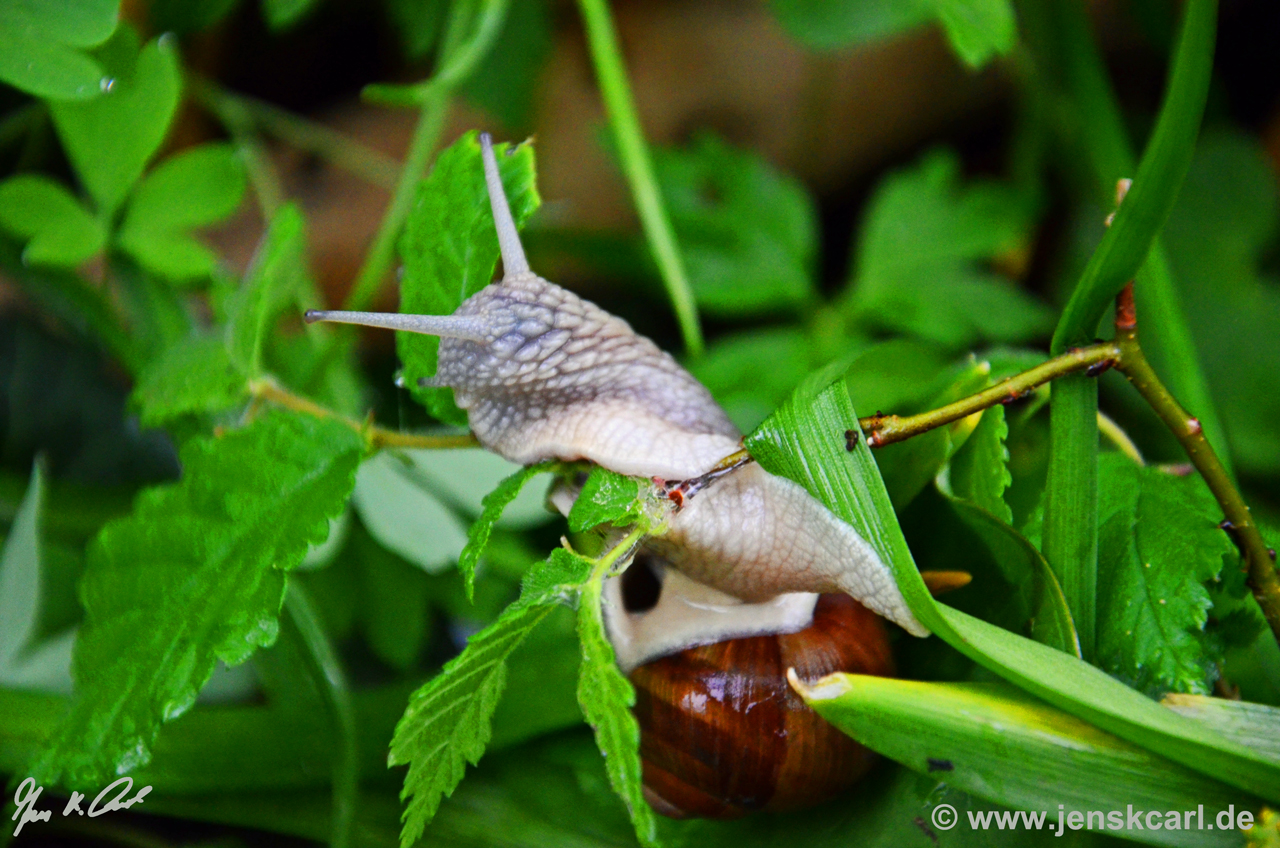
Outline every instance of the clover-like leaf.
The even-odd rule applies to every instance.
[[[50,112],[60,138],[73,166],[102,213],[112,216],[139,178],[167,133],[177,107],[181,84],[176,48],[168,40],[156,39],[139,49],[137,34],[128,26],[120,26],[115,35],[98,53],[109,79],[104,94],[92,100],[50,103]]]
[[[190,235],[190,230],[218,222],[233,213],[243,197],[246,181],[243,164],[231,146],[223,143],[209,143],[192,148],[165,160],[138,185],[129,203],[118,237],[120,245],[145,267],[162,276],[176,280],[209,276],[218,261],[210,250]]]
[[[102,226],[63,185],[43,175],[21,174],[0,183],[0,225],[18,236],[29,240],[23,252],[23,261],[30,264],[76,265],[98,253],[104,244],[105,234]]]

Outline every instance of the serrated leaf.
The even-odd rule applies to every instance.
[[[499,254],[476,132],[469,132],[439,155],[430,175],[420,184],[399,249],[404,263],[400,312],[416,314],[448,314],[491,281]],[[454,405],[450,389],[418,386],[418,380],[435,375],[438,338],[402,332],[397,335],[397,349],[404,366],[403,377],[411,392],[437,419],[455,424],[466,424],[466,415]],[[511,145],[495,145],[502,180],[517,226],[522,226],[541,203],[535,185],[534,149],[527,143],[511,151]]]
[[[330,518],[341,512],[348,497],[363,444],[358,434],[340,422],[273,410],[243,429],[219,437],[194,439],[182,450],[183,481],[143,491],[129,516],[107,523],[90,548],[80,592],[87,613],[75,652],[76,699],[31,770],[40,783],[82,788],[105,785],[110,778],[147,764],[160,725],[187,712],[218,660],[233,666],[275,639],[287,571],[302,561],[309,544],[324,540]]]
[[[634,522],[643,512],[643,506],[640,502],[641,489],[639,481],[600,466],[594,466],[568,514],[568,525],[573,532],[581,532],[605,523],[621,526]]]
[[[1228,536],[1217,527],[1221,512],[1201,480],[1196,476],[1176,477],[1154,468],[1140,467],[1119,454],[1104,454],[1099,460],[1098,663],[1110,673],[1155,696],[1169,690],[1205,694],[1211,691],[1217,658],[1208,653],[1203,631],[1211,601],[1204,583],[1217,577],[1225,557],[1236,553]]]
[[[946,782],[985,799],[1019,809],[1049,810],[1047,826],[1056,832],[1056,806],[1065,804],[1067,810],[1161,810],[1194,810],[1202,803],[1206,811],[1256,805],[1255,799],[1109,733],[1030,696],[1008,683],[937,683],[837,673],[799,689],[806,702],[828,721],[869,747],[927,776],[944,762]],[[1207,833],[1135,828],[1125,833],[1127,838],[1159,845],[1239,845],[1239,834],[1224,829],[1212,840]]]
[[[159,427],[179,416],[220,411],[234,406],[247,396],[247,384],[244,376],[231,363],[224,340],[216,335],[198,335],[189,338],[172,347],[143,367],[130,398],[131,405],[138,410],[142,427]]]
[[[188,234],[188,230],[221,221],[235,211],[243,196],[246,180],[243,164],[231,146],[223,143],[209,143],[192,148],[166,160],[145,177],[131,198],[118,237],[121,246],[145,267],[163,276],[179,280],[211,274],[216,265],[215,255]]]
[[[482,501],[482,511],[467,531],[467,541],[458,558],[458,566],[463,575],[468,599],[472,599],[474,594],[475,571],[495,525],[508,505],[514,501],[528,481],[539,474],[549,471],[555,466],[555,462],[545,462],[523,468],[501,481]]]
[[[112,215],[138,179],[163,140],[176,111],[181,85],[176,48],[167,40],[154,40],[138,50],[136,33],[128,26],[122,26],[99,54],[111,81],[107,91],[95,99],[81,102],[52,102],[49,109],[65,150],[86,188],[104,214]]]
[[[0,53],[0,80],[39,97],[67,100],[96,98],[101,92],[102,70],[98,63],[78,49],[95,46],[106,40],[116,27],[120,0],[10,0],[0,7],[0,41],[5,47]]]
[[[305,220],[297,204],[287,203],[278,210],[260,244],[243,283],[229,303],[226,333],[227,351],[234,366],[247,376],[256,376],[261,370],[262,348],[271,321],[293,293],[306,272],[306,251]]]
[[[688,150],[662,150],[655,159],[655,171],[682,249],[690,279],[699,307],[713,314],[737,317],[798,309],[817,300],[813,277],[817,238],[817,217],[812,199],[797,179],[776,171],[758,155],[734,149],[712,134],[698,134]]]
[[[105,241],[105,233],[100,223],[59,183],[42,175],[22,174],[0,183],[0,226],[29,241],[21,256],[26,264],[77,265],[100,251]]]
[[[842,306],[848,316],[872,329],[893,330],[961,349],[982,340],[1010,342],[1026,341],[1046,333],[1052,325],[1052,314],[1046,306],[1008,280],[982,268],[978,263],[1023,248],[1034,211],[1010,185],[980,180],[962,186],[958,158],[949,150],[937,150],[927,155],[917,166],[889,176],[876,191],[861,233],[851,287]]]
[[[410,765],[400,797],[406,802],[400,844],[406,848],[416,842],[435,813],[443,796],[450,796],[464,774],[466,762],[477,764],[491,736],[491,718],[505,686],[507,658],[532,630],[554,609],[556,604],[572,595],[589,574],[591,563],[563,549],[555,549],[547,560],[534,566],[526,576],[520,599],[509,606],[495,622],[469,639],[465,651],[445,665],[442,672],[414,693],[396,728],[388,759],[388,765]]]
[[[578,690],[578,698],[584,717],[595,733],[596,743],[604,757],[610,784],[626,805],[639,841],[647,846],[658,845],[655,814],[642,795],[642,766],[639,753],[640,729],[631,708],[635,702],[634,688],[617,666],[613,649],[605,634],[601,606],[602,580],[593,578],[583,590],[578,609],[578,631],[582,652]]]

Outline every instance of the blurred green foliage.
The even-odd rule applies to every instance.
[[[650,828],[639,793],[628,689],[599,630],[598,562],[566,552],[533,475],[485,452],[376,448],[366,410],[422,403],[411,422],[466,423],[448,391],[417,385],[435,371],[434,341],[417,335],[398,339],[406,393],[394,394],[357,353],[353,336],[297,320],[321,300],[312,276],[307,216],[294,201],[272,208],[253,129],[227,122],[227,140],[173,148],[173,124],[191,103],[191,39],[253,15],[273,34],[303,26],[325,5],[314,0],[158,0],[129,11],[169,34],[146,40],[112,0],[0,0],[0,81],[9,86],[0,151],[41,123],[50,153],[0,178],[0,270],[22,302],[0,321],[0,523],[0,773],[85,788],[124,768],[154,787],[146,811],[340,843],[391,845],[400,841],[399,773],[385,763],[411,764],[408,836],[423,826],[432,845],[632,844]],[[839,359],[857,412],[923,412],[1042,362],[1054,319],[1102,235],[1097,186],[1082,176],[1092,104],[1059,97],[1046,72],[1010,74],[1020,94],[1008,176],[972,173],[958,150],[934,145],[877,179],[858,215],[848,273],[823,279],[823,199],[756,153],[700,130],[688,145],[655,151],[656,172],[700,309],[715,322],[706,355],[686,363],[744,431],[785,432],[775,416],[811,372]],[[1099,460],[1097,666],[1150,697],[1237,685],[1246,699],[1280,706],[1280,660],[1202,482],[1161,464],[1183,458],[1126,387],[1108,387],[1102,400],[1153,464],[1140,467],[1108,441]],[[877,520],[898,526],[920,568],[969,571],[974,582],[945,599],[957,611],[1070,656],[1080,655],[1070,602],[1043,551],[1049,388],[878,452],[870,467],[886,492]],[[1265,527],[1278,528],[1280,297],[1274,266],[1280,187],[1259,141],[1219,118],[1202,136],[1162,239],[1173,283],[1237,470]],[[984,812],[1016,798],[886,762],[856,792],[812,811],[729,823],[659,821],[663,845],[965,846],[1046,841],[1044,835],[922,828],[935,803]],[[498,257],[473,134],[444,147],[421,182],[400,241],[402,312],[447,313],[490,281]],[[769,6],[786,32],[813,51],[843,50],[936,22],[960,61],[976,68],[1001,55],[1042,71],[1056,60],[1022,37],[1009,0],[773,0]],[[542,2],[511,2],[485,62],[451,89],[513,131],[530,127],[558,11]],[[367,11],[388,23],[407,61],[430,69],[452,21],[465,37],[491,2],[386,2]],[[639,299],[659,290],[645,247],[629,234],[560,234],[543,222],[533,239],[600,277],[625,264]],[[572,533],[645,517],[647,488],[597,468],[567,522]],[[963,682],[989,674],[941,641],[900,638],[898,664],[906,678]],[[252,195],[269,211],[265,234],[243,276],[200,233],[232,217]],[[521,225],[538,210],[535,144],[501,156],[503,182]],[[346,681],[316,671],[316,645],[282,603],[289,584],[304,588]],[[355,809],[354,829],[330,828],[330,809]],[[603,763],[581,727],[584,712],[609,755]],[[1260,705],[1244,727],[1270,727],[1275,715]],[[329,712],[348,693],[352,725]],[[1087,773],[1063,784],[1090,798]],[[559,603],[582,595],[579,621]],[[1190,379],[1173,357],[1168,381]]]

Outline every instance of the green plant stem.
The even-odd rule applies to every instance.
[[[1203,478],[1224,512],[1227,521],[1224,525],[1241,551],[1248,570],[1248,583],[1276,639],[1280,644],[1280,578],[1277,574],[1272,556],[1247,506],[1205,435],[1202,424],[1187,412],[1164,386],[1149,364],[1139,343],[1131,283],[1122,292],[1117,301],[1116,336],[1121,355],[1117,367],[1129,380],[1183,446],[1192,464]]]
[[[452,87],[433,86],[422,99],[419,115],[393,196],[350,292],[343,304],[343,309],[357,311],[367,310],[376,298],[392,264],[396,243],[412,205],[418,183],[424,175],[430,158],[439,142],[450,103]],[[467,7],[471,4],[455,3],[451,10],[440,52],[440,63],[447,67],[458,49],[467,20]]]
[[[1128,457],[1136,464],[1140,466],[1145,465],[1145,461],[1138,447],[1121,427],[1112,419],[1100,410],[1097,414],[1097,424],[1099,433],[1109,441],[1122,453]]]
[[[686,351],[692,356],[701,356],[704,346],[697,310],[681,255],[655,177],[649,152],[640,126],[607,0],[579,0],[598,83],[610,121],[623,169],[631,189],[642,225],[675,311]]]
[[[449,103],[449,93],[437,89],[423,103],[395,192],[349,294],[343,305],[343,310],[366,311],[375,299],[390,269],[394,256],[395,244],[410,210],[418,182],[424,175],[428,161],[439,141]]]
[[[1119,106],[1100,53],[1090,31],[1085,9],[1073,0],[1045,4],[1038,1],[1021,4],[1019,12],[1030,42],[1037,43],[1037,65],[1056,65],[1060,68],[1063,108],[1058,111],[1064,131],[1092,172],[1095,196],[1109,202],[1118,179],[1135,175],[1136,161]],[[1225,433],[1220,423],[1161,239],[1157,237],[1137,276],[1137,294],[1149,333],[1146,353],[1167,377],[1170,389],[1198,411],[1207,435],[1214,444],[1226,444]],[[1035,67],[1036,77],[1030,84],[1037,92],[1053,88],[1044,67]],[[1229,453],[1223,455],[1224,466],[1231,470]]]
[[[399,163],[392,157],[358,142],[326,126],[256,98],[232,92],[207,79],[195,79],[192,84],[201,100],[207,102],[214,100],[232,104],[243,115],[269,134],[299,149],[314,153],[326,160],[373,184],[391,189],[395,186],[400,170]]]
[[[1114,226],[1110,227],[1089,262],[1061,316],[1053,338],[1052,351],[1057,353],[1093,337],[1109,305],[1126,283],[1135,277],[1166,219],[1189,168],[1207,96],[1212,69],[1217,4],[1212,0],[1188,0],[1184,7],[1183,20],[1165,98],[1157,123],[1124,203],[1117,210]]]
[[[399,432],[373,425],[366,421],[357,421],[346,417],[305,397],[295,394],[268,377],[250,380],[248,387],[250,395],[256,400],[273,402],[289,409],[323,418],[329,418],[340,421],[363,435],[370,450],[389,448],[447,449],[476,447],[480,444],[471,433],[416,434]]]
[[[1008,378],[980,392],[939,408],[913,416],[879,415],[861,418],[859,423],[870,447],[880,447],[900,441],[961,419],[999,403],[1005,403],[1018,399],[1043,384],[1063,376],[1107,365],[1118,357],[1120,349],[1112,342],[1102,342],[1089,346],[1071,350],[1029,370]]]
[[[1042,551],[1062,589],[1077,630],[1082,657],[1091,662],[1096,638],[1097,529],[1098,525],[1097,486],[1099,438],[1097,428],[1098,399],[1097,382],[1073,374],[1054,385],[1050,403],[1050,455],[1044,491],[1044,523],[1042,539]]]
[[[328,701],[339,743],[333,764],[333,797],[330,830],[330,845],[334,848],[346,848],[350,845],[359,785],[359,764],[355,712],[344,670],[308,596],[296,581],[291,581],[286,592],[285,605],[307,649],[319,687]]]
[[[241,154],[263,218],[270,221],[283,202],[284,194],[279,178],[257,132],[253,115],[242,102],[222,90],[195,80],[191,86],[196,99],[224,125]]]
[[[416,106],[425,104],[435,91],[450,92],[467,80],[489,52],[500,33],[508,11],[509,0],[485,0],[479,23],[470,39],[447,57],[447,61],[432,77],[417,84],[408,86],[394,85],[367,85],[362,94],[364,99],[389,105]]]

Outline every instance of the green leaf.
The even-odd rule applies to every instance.
[[[386,0],[387,9],[395,32],[403,48],[406,58],[413,60],[423,59],[435,46],[443,29],[448,5],[444,0]]]
[[[246,379],[231,363],[224,340],[215,334],[193,336],[170,348],[142,368],[129,402],[138,411],[142,427],[160,427],[178,417],[191,414],[213,413],[228,409],[243,401],[247,395]]]
[[[995,406],[984,411],[976,427],[935,480],[935,485],[964,523],[982,540],[1005,580],[1014,589],[1013,630],[1029,623],[1029,635],[1040,642],[1079,657],[1081,650],[1071,613],[1062,590],[1046,560],[1030,541],[1011,526],[1012,514],[1002,495],[1012,480],[1007,467],[1009,456],[1005,444],[1008,432],[1004,406]]]
[[[306,15],[310,13],[316,4],[316,0],[262,0],[262,12],[268,26],[271,30],[278,31],[290,28],[300,22]]]
[[[493,529],[505,510],[517,497],[527,482],[537,475],[551,470],[557,463],[545,462],[523,468],[506,478],[483,499],[481,515],[472,523],[467,533],[467,541],[458,558],[458,566],[463,575],[468,599],[473,599],[476,568],[488,542]]]
[[[359,566],[361,594],[359,607],[363,612],[363,630],[366,642],[375,655],[389,666],[408,674],[421,660],[434,620],[430,606],[430,579],[419,569],[383,548],[355,523],[349,549]],[[379,743],[379,752],[385,747],[384,740]]]
[[[852,319],[873,329],[906,333],[957,348],[969,347],[980,340],[1018,342],[1036,338],[1050,329],[1051,313],[1047,307],[1006,279],[982,268],[980,263],[1024,249],[1032,222],[1030,204],[1009,185],[980,180],[961,186],[959,160],[950,150],[934,150],[915,167],[888,177],[874,194],[859,241],[852,285],[844,298],[843,309]]]
[[[1077,657],[1081,657],[1081,650],[1071,613],[1061,588],[1043,555],[1029,540],[1001,519],[971,502],[954,497],[943,491],[953,509],[964,523],[980,538],[1006,581],[1014,589],[1013,630],[1029,624],[1029,635],[1037,641]]]
[[[831,50],[856,46],[887,38],[936,18],[941,24],[955,53],[970,68],[980,67],[995,56],[1008,54],[1016,43],[1017,31],[1013,7],[1009,0],[772,0],[771,7],[785,29],[805,46],[815,50]]]
[[[289,203],[278,210],[260,244],[240,289],[236,292],[228,309],[229,316],[226,331],[227,351],[234,366],[246,375],[255,376],[261,371],[262,349],[271,320],[289,301],[306,272],[306,243],[304,218],[297,204]]]
[[[794,327],[758,329],[720,337],[711,343],[704,355],[687,363],[689,370],[712,394],[736,425],[744,431],[751,430],[788,397],[793,389],[816,365],[811,360],[810,340],[801,329]]]
[[[1017,38],[1017,27],[1013,5],[1009,0],[930,0],[935,14],[940,22],[956,55],[971,68],[978,68],[997,55],[1007,55],[1015,45]]]
[[[568,527],[575,532],[581,532],[605,523],[622,526],[632,523],[643,514],[644,509],[640,499],[641,495],[640,480],[616,473],[601,466],[595,466],[591,470],[568,515]]]
[[[349,494],[362,447],[360,436],[340,422],[272,411],[241,430],[216,438],[193,439],[182,451],[183,481],[146,490],[138,499],[131,515],[108,523],[91,546],[80,591],[87,614],[75,648],[76,700],[32,769],[40,783],[86,788],[147,764],[160,725],[188,711],[219,660],[233,666],[275,640],[287,571],[302,561],[309,544],[321,542]]]
[[[1048,811],[1047,828],[1056,828],[1055,806],[1073,810],[1158,810],[1162,822],[1168,810],[1196,810],[1199,803],[1211,811],[1257,804],[1253,798],[1110,734],[1030,696],[1007,683],[935,683],[836,673],[811,685],[796,681],[805,702],[843,731],[873,749],[927,776],[943,764],[947,783],[991,801],[1029,811]],[[1228,829],[1213,835],[1196,831],[1136,828],[1124,833],[1127,838],[1159,845],[1239,845],[1239,834]]]
[[[538,97],[537,89],[544,67],[553,47],[553,33],[551,15],[546,3],[541,0],[511,3],[495,42],[461,88],[465,98],[495,117],[508,129],[522,129],[530,127]],[[434,4],[418,4],[429,7]]]
[[[210,28],[231,13],[239,4],[241,0],[153,0],[149,7],[150,18],[157,31],[172,31],[182,35],[186,35]]]
[[[1057,355],[1073,345],[1090,341],[1114,298],[1139,270],[1170,212],[1192,161],[1212,73],[1216,26],[1216,3],[1212,0],[1190,0],[1183,8],[1183,18],[1164,101],[1156,124],[1128,193],[1086,267],[1058,321],[1050,351]]]
[[[409,765],[401,796],[407,802],[400,844],[406,848],[416,842],[439,807],[442,796],[450,795],[462,778],[466,762],[477,763],[490,739],[490,722],[505,685],[507,659],[534,627],[586,579],[591,563],[563,549],[555,549],[548,559],[529,570],[520,599],[508,607],[494,623],[469,639],[465,651],[445,665],[442,672],[414,693],[396,729],[388,759],[389,765]]]
[[[919,575],[875,467],[875,461],[862,438],[851,453],[844,444],[844,429],[856,425],[857,417],[840,377],[842,362],[809,377],[789,402],[746,439],[747,447],[765,469],[798,482],[859,532],[877,551],[894,572],[898,585],[915,616],[939,638],[991,671],[1052,704],[1118,736],[1213,777],[1271,800],[1280,798],[1280,763],[1246,748],[1197,723],[1177,715],[1083,661],[980,620],[933,600]]]
[[[364,462],[357,477],[353,503],[365,527],[383,546],[431,574],[442,572],[458,558],[467,541],[465,526],[453,509],[444,503],[407,457],[384,451]]]
[[[582,652],[578,691],[578,698],[584,717],[595,733],[596,743],[604,757],[610,784],[626,805],[638,838],[643,846],[658,845],[655,814],[642,795],[642,766],[639,753],[640,729],[631,708],[636,701],[633,687],[617,666],[613,649],[605,634],[601,606],[602,574],[591,580],[583,590],[578,609],[578,631]]]
[[[216,267],[216,255],[188,235],[187,230],[219,222],[229,216],[240,205],[246,183],[244,166],[232,146],[221,143],[209,143],[189,149],[166,160],[149,174],[136,189],[130,202],[118,236],[121,246],[145,267],[163,276],[177,280],[208,276]]]
[[[42,175],[22,174],[0,183],[0,225],[22,238],[29,240],[22,256],[24,262],[30,264],[77,265],[98,253],[104,244],[105,236],[102,225],[61,184]]]
[[[929,3],[923,0],[771,0],[770,7],[788,33],[810,49],[827,51],[856,46],[883,39],[927,22],[932,14]]]
[[[1161,700],[1164,705],[1184,715],[1207,723],[1246,746],[1265,751],[1273,759],[1280,760],[1280,708],[1246,701],[1189,694],[1169,693]]]
[[[77,49],[96,46],[106,40],[116,28],[120,0],[9,0],[0,7],[0,42],[6,46],[0,53],[0,80],[38,97],[62,100],[79,100],[97,97],[102,91],[103,72],[99,64]]]
[[[31,642],[37,631],[40,605],[41,561],[39,530],[43,506],[44,474],[39,462],[33,466],[29,484],[10,526],[0,557],[0,616],[6,624],[0,631],[0,679],[7,679],[20,660],[23,653],[32,647]]]
[[[107,91],[93,100],[78,102],[52,102],[49,108],[63,146],[86,188],[104,215],[112,216],[140,176],[163,140],[176,111],[181,84],[177,53],[169,40],[154,40],[138,51],[136,32],[124,25],[100,53],[111,83]]]
[[[1228,425],[1227,440],[1241,470],[1258,475],[1280,473],[1280,393],[1266,389],[1280,370],[1280,346],[1270,329],[1280,325],[1280,291],[1266,265],[1280,225],[1280,187],[1263,146],[1255,139],[1236,132],[1206,130],[1200,141],[1183,192],[1169,219],[1164,240],[1192,332],[1212,391]],[[1137,292],[1140,321],[1145,314],[1140,287]],[[1199,418],[1202,412],[1179,396]],[[1221,456],[1224,445],[1213,443]]]
[[[1217,577],[1225,558],[1237,554],[1228,536],[1217,527],[1221,511],[1198,475],[1179,478],[1155,468],[1140,467],[1119,454],[1103,454],[1099,462],[1099,507],[1098,664],[1110,673],[1155,697],[1169,690],[1208,695],[1215,677],[1217,656],[1210,652],[1203,632],[1211,602],[1204,583]]]
[[[421,183],[399,248],[404,264],[400,312],[416,314],[448,314],[491,281],[499,254],[476,133],[471,131],[438,155],[431,174]],[[404,365],[403,378],[410,391],[438,420],[465,425],[467,417],[454,405],[450,389],[418,386],[419,380],[435,374],[438,339],[417,334],[397,333],[397,349]],[[529,143],[516,147],[495,145],[503,185],[518,227],[523,225],[541,203],[535,185],[534,152]]]
[[[662,150],[655,159],[655,172],[677,234],[698,305],[712,314],[735,317],[796,310],[817,300],[813,279],[817,238],[817,217],[813,202],[797,179],[777,172],[757,154],[735,150],[711,133],[698,134],[688,151]]]
[[[945,479],[944,492],[969,502],[990,513],[1005,524],[1012,524],[1012,513],[1002,496],[1013,480],[1007,466],[1009,454],[1005,444],[1008,434],[1004,406],[995,406],[982,412],[979,422],[965,442],[951,459],[948,468],[944,471]]]

